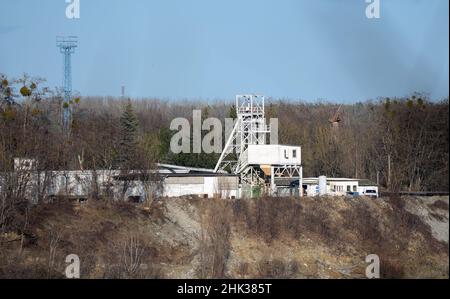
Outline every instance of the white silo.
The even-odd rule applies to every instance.
[[[327,191],[327,177],[325,176],[319,176],[318,180],[319,188],[319,196],[323,196],[326,195]]]

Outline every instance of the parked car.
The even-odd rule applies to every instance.
[[[376,190],[372,189],[367,189],[369,190],[365,190],[363,194],[364,195],[370,197],[378,198],[378,192]]]

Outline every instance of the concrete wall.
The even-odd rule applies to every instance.
[[[201,196],[205,193],[204,188],[204,184],[191,184],[165,183],[163,187],[163,194],[161,194],[165,197],[177,197],[191,195],[196,195]]]
[[[194,177],[182,176],[180,177],[169,177],[165,179],[165,183],[168,184],[204,184],[205,182],[205,177]]]
[[[247,151],[246,157],[249,164],[264,165],[283,165],[287,164],[294,165],[301,165],[301,147],[297,146],[273,145],[249,145]]]
[[[163,196],[168,197],[177,197],[191,195],[210,198],[218,197],[225,198],[238,197],[238,177],[224,177],[220,176],[216,177],[211,177],[207,176],[205,177],[177,177],[167,178],[164,183],[164,187]]]

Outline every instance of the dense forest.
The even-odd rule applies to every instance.
[[[70,135],[65,134],[62,129],[61,111],[64,107],[60,92],[41,87],[46,83],[41,79],[27,76],[13,80],[1,74],[0,95],[0,172],[12,171],[14,157],[36,158],[38,170],[77,169],[110,169],[116,167],[147,168],[156,162],[173,163],[182,165],[213,168],[218,158],[218,154],[174,154],[169,151],[170,140],[175,132],[169,129],[171,121],[178,116],[192,119],[192,110],[202,109],[202,118],[215,117],[221,119],[234,116],[233,99],[209,101],[146,99],[132,99],[89,97],[76,97],[68,104],[73,112]],[[329,101],[309,102],[300,100],[266,98],[266,117],[279,119],[279,142],[284,144],[301,145],[305,176],[325,175],[335,177],[367,178],[390,190],[421,190],[448,191],[449,123],[449,110],[448,99],[430,101],[426,95],[417,93],[403,98],[382,98],[344,105],[339,110],[339,126],[332,126],[329,120],[336,112],[340,105]]]

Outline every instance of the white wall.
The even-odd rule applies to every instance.
[[[311,197],[315,196],[319,194],[318,192],[318,188],[319,188],[318,184],[307,184],[306,192],[306,196]]]
[[[208,198],[212,198],[219,194],[221,198],[229,198],[233,196],[237,198],[238,196],[237,183],[238,177],[203,177],[203,183],[189,183],[191,184],[181,183],[179,184],[168,181],[164,183],[164,189],[163,196],[168,197],[177,197],[191,195],[195,195],[200,197],[207,196]],[[236,182],[232,182],[233,180]],[[232,184],[228,184],[231,182]]]
[[[164,187],[163,196],[168,197],[177,197],[189,195],[200,195],[205,193],[204,190],[204,185],[202,184],[164,184]]]
[[[223,198],[238,197],[238,177],[230,176],[191,176],[187,175],[178,177],[169,177],[163,184],[162,196],[173,197],[178,197],[188,195],[196,195],[202,197],[206,194],[208,198],[212,198],[218,195]],[[46,196],[56,196],[87,197],[91,192],[92,186],[93,172],[88,170],[86,171],[54,171],[50,173],[51,177],[51,182]],[[111,193],[116,196],[122,195],[122,182],[112,178],[120,173],[114,170],[110,171],[106,170],[97,171],[97,182],[100,192],[105,192],[107,188],[103,186],[109,185]],[[130,181],[125,196],[137,196],[146,197],[146,192],[145,184],[139,181]],[[32,182],[29,187],[29,193],[33,194],[33,187],[36,186],[39,179],[37,175],[31,179]],[[44,178],[42,175],[40,178],[42,184]]]
[[[267,165],[283,165],[287,164],[296,165],[301,165],[301,146],[271,145],[249,145],[247,151],[248,164]],[[294,155],[294,150],[295,152],[295,158]]]
[[[358,190],[358,181],[356,180],[354,181],[332,181],[329,183],[330,187],[330,190],[331,194],[335,195],[339,195],[343,196],[347,194],[347,192],[357,192]],[[347,189],[348,185],[350,188],[350,190]],[[356,187],[356,189],[353,188]]]

